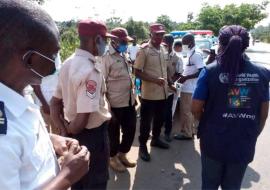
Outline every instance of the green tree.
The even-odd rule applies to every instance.
[[[190,30],[199,29],[199,23],[197,22],[188,22],[184,23],[179,23],[177,26],[176,30]]]
[[[61,48],[60,53],[61,59],[63,60],[67,59],[70,55],[74,53],[75,49],[79,46],[79,41],[77,31],[76,22],[73,20],[69,21],[59,22],[56,23],[59,29],[60,33],[60,44]]]
[[[220,6],[216,5],[215,6],[211,6],[207,4],[203,4],[203,7],[202,7],[198,16],[197,20],[199,24],[198,28],[202,29],[206,29],[211,30],[216,34],[217,34],[219,30],[223,25],[222,21],[223,17],[223,12]]]
[[[129,34],[129,35],[133,36],[131,35],[136,35],[139,41],[141,41],[148,38],[148,25],[149,27],[148,23],[145,23],[141,21],[134,21],[133,18],[129,18],[129,19],[124,25],[124,26],[127,30]]]
[[[193,22],[194,18],[193,12],[189,12],[187,16],[187,22]]]
[[[224,13],[223,20],[223,24],[226,25],[236,24],[241,25],[248,29],[249,30],[253,28],[254,28],[255,24],[267,17],[267,13],[264,12],[265,9],[268,3],[264,1],[264,3],[260,5],[258,4],[248,4],[244,3],[239,6],[237,6],[234,4],[226,5],[223,10],[223,15]]]
[[[234,4],[230,4],[225,6],[223,9],[219,6],[217,5],[211,6],[207,4],[203,4],[203,5],[198,16],[197,20],[200,24],[199,28],[202,29],[208,29],[213,30],[213,32],[217,35],[220,28],[225,25],[233,25],[231,24],[241,25],[249,30],[253,28],[254,28],[255,24],[267,17],[266,8],[269,3],[268,1],[265,1],[260,4],[254,4],[242,3],[242,4],[238,6]]]
[[[258,39],[265,42],[270,43],[270,24],[267,26],[259,26],[255,29],[251,31],[252,36],[254,39]]]
[[[171,31],[176,29],[177,25],[177,23],[172,21],[169,16],[165,15],[162,15],[158,17],[157,18],[156,22],[159,23],[163,24],[165,27],[167,32],[171,32]]]
[[[121,27],[122,25],[122,19],[119,17],[112,17],[106,20],[106,25],[108,28],[108,30],[111,30],[116,27]]]

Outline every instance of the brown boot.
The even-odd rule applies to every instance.
[[[121,173],[126,171],[126,167],[122,164],[117,155],[113,157],[110,157],[110,166],[113,170],[117,172],[121,172]]]
[[[127,167],[131,167],[131,168],[136,166],[136,162],[133,161],[128,159],[129,158],[127,158],[125,153],[118,153],[118,157],[119,159],[122,163],[124,165]]]

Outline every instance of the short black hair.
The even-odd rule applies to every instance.
[[[165,34],[163,38],[165,43],[168,44],[172,45],[174,41],[174,39],[172,35],[170,34]]]
[[[185,34],[182,39],[182,43],[185,44],[187,43],[185,42],[191,43],[195,43],[195,38],[193,34],[189,33],[187,34]]]
[[[55,39],[57,30],[55,30],[56,26],[54,22],[50,16],[35,3],[24,0],[1,0],[0,3],[0,62],[2,62],[5,56],[5,60],[9,60],[6,58],[11,56],[17,51],[26,49],[37,49],[41,47],[45,42],[49,42]]]
[[[177,41],[174,43],[174,47],[180,47],[178,46],[182,47],[182,42],[181,41]]]

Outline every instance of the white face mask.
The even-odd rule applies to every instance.
[[[181,57],[182,56],[182,52],[175,52],[177,56]]]
[[[182,52],[184,53],[188,53],[190,50],[191,49],[187,46],[189,45],[182,45]]]

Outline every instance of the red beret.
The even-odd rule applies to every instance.
[[[128,41],[133,41],[133,37],[132,39],[128,34],[127,30],[125,28],[117,27],[118,28],[114,28],[111,32],[111,34],[117,37],[119,37],[117,38],[123,40]]]
[[[79,35],[88,36],[92,36],[99,35],[109,37],[114,37],[115,39],[115,36],[107,32],[107,29],[105,23],[101,21],[91,19],[87,19],[85,20],[81,20],[78,24],[78,31]]]
[[[150,32],[153,33],[165,33],[166,32],[165,29],[164,25],[163,25],[159,23],[153,23],[155,24],[151,24],[150,27]]]

